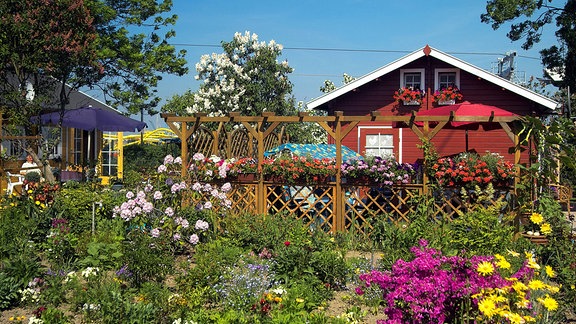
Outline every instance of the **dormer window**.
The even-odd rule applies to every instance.
[[[424,69],[405,69],[400,71],[401,75],[401,79],[400,88],[411,88],[415,90],[424,90],[425,88],[424,79],[423,74],[424,76]]]

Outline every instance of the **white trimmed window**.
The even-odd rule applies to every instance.
[[[438,90],[446,88],[450,86],[455,86],[460,90],[460,69],[446,68],[444,69],[435,69],[435,90]]]
[[[394,156],[394,139],[393,135],[389,134],[367,134],[366,139],[365,152],[366,156],[376,156],[383,157]]]
[[[401,81],[400,79],[400,88],[405,87],[410,87],[414,89],[425,90],[424,77],[424,69],[402,69],[400,72]]]

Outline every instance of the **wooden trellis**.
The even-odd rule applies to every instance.
[[[281,125],[287,123],[315,122],[325,130],[336,146],[336,167],[338,171],[334,182],[320,186],[312,186],[308,184],[293,186],[285,184],[267,182],[261,174],[253,184],[236,184],[229,196],[232,201],[231,212],[276,213],[285,211],[293,214],[311,226],[334,232],[369,227],[370,219],[374,217],[387,217],[392,221],[409,221],[409,216],[416,208],[412,202],[418,195],[429,194],[428,182],[425,174],[421,185],[393,186],[383,190],[375,197],[365,195],[367,189],[353,189],[353,185],[343,184],[340,169],[342,161],[342,139],[346,136],[361,122],[386,122],[391,123],[404,122],[422,141],[429,141],[449,122],[471,122],[498,123],[518,149],[518,137],[510,127],[508,123],[518,120],[520,116],[417,116],[415,112],[406,116],[385,116],[375,112],[365,116],[344,116],[343,112],[338,111],[332,116],[310,116],[306,113],[300,113],[295,116],[276,116],[272,113],[264,113],[260,116],[242,116],[237,113],[231,113],[227,116],[210,117],[205,114],[197,114],[189,116],[162,115],[168,125],[181,139],[182,175],[186,174],[190,153],[201,152],[205,155],[215,154],[227,158],[243,155],[257,158],[260,164],[264,157],[264,152],[282,143],[287,138]],[[437,217],[453,217],[457,210],[467,206],[453,197],[445,201],[439,200],[433,211]],[[225,124],[233,124],[241,127],[243,132],[225,132]],[[203,127],[205,123],[218,124],[217,131],[211,131]],[[299,197],[299,199],[285,199],[287,190],[291,190],[296,187],[296,192],[290,192],[290,197]],[[515,164],[520,161],[520,150],[515,151]],[[414,122],[422,122],[423,126],[419,128]]]

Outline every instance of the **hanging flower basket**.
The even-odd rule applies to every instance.
[[[522,233],[522,236],[526,238],[532,242],[533,243],[539,245],[546,245],[548,242],[548,240],[547,236],[543,235],[537,235],[526,233]]]

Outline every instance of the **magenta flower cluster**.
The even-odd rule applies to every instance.
[[[377,285],[381,290],[383,299],[385,303],[385,313],[389,319],[377,321],[381,324],[406,323],[440,323],[451,322],[462,309],[463,301],[470,300],[472,295],[478,293],[481,289],[511,286],[511,284],[496,271],[487,275],[480,274],[477,270],[479,262],[490,262],[494,264],[494,258],[490,256],[475,256],[468,258],[457,256],[443,256],[440,251],[427,247],[428,243],[421,239],[419,247],[412,247],[411,251],[415,257],[412,261],[397,260],[390,271],[381,272],[376,270],[360,275],[361,285],[356,288],[356,293],[361,295],[373,285]],[[512,276],[518,278],[530,275],[531,270],[524,266]]]

